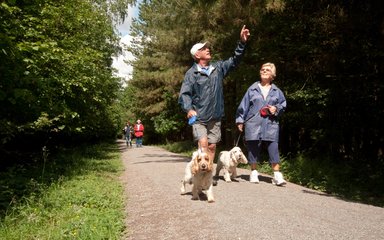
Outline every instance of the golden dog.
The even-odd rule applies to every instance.
[[[193,185],[192,190],[192,200],[199,200],[199,194],[206,190],[207,198],[209,203],[214,202],[213,189],[213,162],[209,160],[208,154],[202,150],[198,150],[193,153],[191,161],[187,165],[185,169],[185,173],[184,178],[182,181],[181,192],[182,195],[186,193],[186,184],[188,183]]]

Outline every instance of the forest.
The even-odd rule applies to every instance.
[[[297,182],[307,186],[314,177],[325,183],[332,181],[319,166],[327,166],[327,171],[339,169],[339,181],[352,180],[344,184],[359,184],[374,196],[383,196],[384,182],[384,129],[381,125],[384,118],[384,83],[381,78],[384,70],[384,2],[379,0],[354,1],[336,0],[304,1],[300,0],[140,0],[138,17],[134,22],[131,33],[134,40],[127,48],[136,58],[128,63],[134,67],[132,78],[125,84],[113,74],[112,58],[121,52],[115,27],[116,22],[123,20],[127,13],[127,5],[136,1],[71,0],[67,1],[38,0],[34,1],[8,0],[0,4],[0,63],[0,153],[3,164],[10,164],[24,153],[39,152],[45,146],[53,150],[56,146],[91,142],[119,137],[125,122],[140,118],[146,127],[144,144],[155,144],[191,141],[192,136],[185,114],[176,102],[185,72],[194,63],[188,51],[198,41],[210,41],[214,60],[229,58],[234,51],[242,25],[246,25],[251,34],[244,57],[239,67],[224,80],[225,104],[225,117],[222,121],[222,148],[232,147],[238,136],[234,120],[235,111],[247,88],[259,78],[259,69],[262,63],[273,62],[277,68],[277,76],[274,82],[285,93],[288,107],[281,120],[280,150],[285,162],[296,168],[302,168],[309,172],[305,179],[291,175]]]

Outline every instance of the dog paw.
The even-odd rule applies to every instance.
[[[213,179],[212,184],[213,186],[217,186],[218,182],[216,179]]]
[[[212,203],[215,202],[214,198],[209,198],[208,201],[208,203]]]
[[[182,196],[183,195],[186,193],[185,187],[183,185],[180,190]]]

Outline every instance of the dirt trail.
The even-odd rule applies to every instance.
[[[216,202],[210,203],[201,200],[193,201],[190,194],[180,195],[180,182],[183,176],[186,163],[189,159],[177,154],[172,153],[157,147],[147,146],[140,148],[127,149],[124,142],[119,140],[125,171],[122,178],[125,185],[126,199],[127,232],[124,239],[132,239],[136,240],[147,239],[179,239],[183,240],[194,239],[246,240],[261,239],[285,240],[290,239],[298,240],[303,239],[365,239],[384,239],[384,208],[344,201],[328,195],[290,183],[283,187],[278,187],[271,184],[271,177],[263,174],[260,178],[260,184],[252,184],[248,182],[249,176],[249,170],[238,169],[238,182],[225,183],[222,177],[214,188],[214,193]],[[186,190],[190,193],[191,187]]]

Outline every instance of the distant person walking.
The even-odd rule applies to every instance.
[[[130,123],[128,120],[124,128],[124,134],[126,142],[127,147],[132,147],[132,139],[133,125],[132,127]]]
[[[249,87],[237,109],[236,118],[236,123],[240,132],[245,131],[245,139],[247,144],[248,154],[248,161],[251,167],[250,183],[259,183],[257,165],[261,158],[260,154],[262,147],[266,147],[268,151],[270,163],[274,172],[274,177],[272,183],[279,186],[286,184],[280,169],[280,161],[278,145],[279,135],[279,119],[287,107],[286,99],[282,91],[272,82],[276,76],[276,66],[272,63],[264,63],[260,70],[260,76],[261,80],[254,83]]]
[[[136,125],[134,127],[134,133],[136,140],[136,147],[142,147],[142,141],[144,140],[142,140],[144,133],[144,125],[142,124],[140,119],[138,119]]]
[[[247,40],[249,39],[250,33],[248,29],[244,25],[240,33],[240,39],[234,52],[233,56],[227,59],[211,63],[211,51],[209,42],[197,43],[191,47],[190,53],[195,62],[191,68],[186,73],[182,84],[178,101],[182,109],[186,113],[191,125],[193,124],[193,132],[194,140],[198,142],[198,146],[208,152],[210,162],[213,162],[215,157],[216,145],[221,139],[221,120],[224,115],[224,104],[223,81],[230,71],[234,69],[239,63],[241,58],[244,53]],[[196,119],[195,122],[190,121]]]

